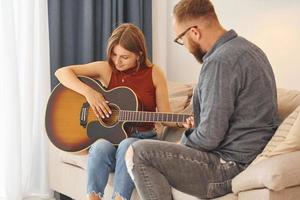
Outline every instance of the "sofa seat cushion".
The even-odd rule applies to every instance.
[[[280,191],[275,191],[269,190],[265,188],[263,189],[259,189],[241,192],[238,195],[238,199],[241,200],[254,200],[258,199],[265,200],[299,200],[300,194],[300,186],[296,186],[294,187],[290,187]]]
[[[300,172],[299,168],[300,164],[300,151],[295,151],[297,152],[293,152],[272,157],[268,159],[262,161],[254,165],[249,166],[248,168],[235,177],[232,181],[232,189],[234,193],[238,193],[242,191],[250,190],[260,188],[267,188],[275,191],[279,191],[286,188],[300,185]]]
[[[215,200],[238,200],[238,196],[237,195],[233,193],[230,193],[228,194],[218,198],[212,199]]]
[[[61,151],[59,151],[59,155],[60,161],[65,163],[70,164],[74,166],[76,166],[86,170],[87,168],[87,152],[84,154],[80,154],[80,155],[67,152]]]

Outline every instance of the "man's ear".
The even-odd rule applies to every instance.
[[[198,27],[192,27],[190,31],[191,31],[191,34],[193,38],[197,41],[200,40],[201,36],[201,33]]]

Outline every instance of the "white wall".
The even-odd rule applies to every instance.
[[[273,67],[278,87],[280,87],[300,90],[300,0],[289,0],[285,1],[279,0],[213,0],[219,19],[226,29],[232,29],[236,30],[238,34],[248,39],[262,48],[267,55]],[[158,9],[153,8],[153,28],[155,32],[154,42],[160,45],[154,45],[154,61],[165,69],[167,76],[169,80],[187,82],[193,82],[197,81],[198,74],[201,67],[189,53],[185,48],[178,45],[173,42],[175,36],[172,29],[172,22],[171,15],[173,7],[179,0],[166,0],[168,1],[152,0]]]

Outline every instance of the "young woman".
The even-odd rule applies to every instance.
[[[109,90],[118,86],[126,86],[130,88],[135,92],[145,111],[153,111],[166,112],[170,111],[170,107],[168,99],[168,94],[166,80],[162,72],[158,66],[152,64],[147,58],[147,53],[144,36],[138,27],[131,24],[123,24],[114,30],[108,41],[107,56],[107,61],[99,61],[86,64],[69,66],[58,69],[55,74],[59,81],[65,86],[81,94],[85,97],[98,118],[104,118],[109,117],[111,111],[105,99],[101,94],[79,80],[76,76],[87,76],[97,80]],[[131,137],[124,139],[117,147],[107,140],[100,139],[93,144],[89,150],[88,161],[88,176],[87,195],[89,200],[100,200],[103,196],[110,172],[115,172],[114,181],[114,190],[112,199],[130,200],[134,185],[127,171],[124,158],[126,151],[130,144],[140,139],[153,139],[156,135],[153,123],[139,123],[131,127],[132,132]]]

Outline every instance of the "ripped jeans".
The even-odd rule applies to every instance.
[[[171,187],[183,192],[202,199],[207,199],[219,197],[231,192],[231,179],[247,167],[232,161],[224,161],[216,154],[202,151],[185,146],[184,145],[161,141],[144,141],[139,141],[131,145],[126,156],[126,162],[128,170],[134,181],[139,194],[143,200],[172,200]]]
[[[131,196],[132,192],[134,188],[134,184],[127,171],[125,160],[125,154],[129,146],[136,141],[143,139],[155,139],[156,135],[155,131],[148,131],[146,132],[139,132],[135,133],[132,137],[124,139],[118,146],[117,148],[110,142],[106,140],[102,139],[97,140],[91,147],[89,150],[88,159],[87,171],[88,175],[87,180],[87,194],[91,194],[94,193],[98,195],[102,198],[104,194],[104,190],[108,181],[109,173],[111,172],[115,172],[114,181],[114,189],[112,199],[114,199],[117,194],[121,196],[124,200],[129,200]]]

